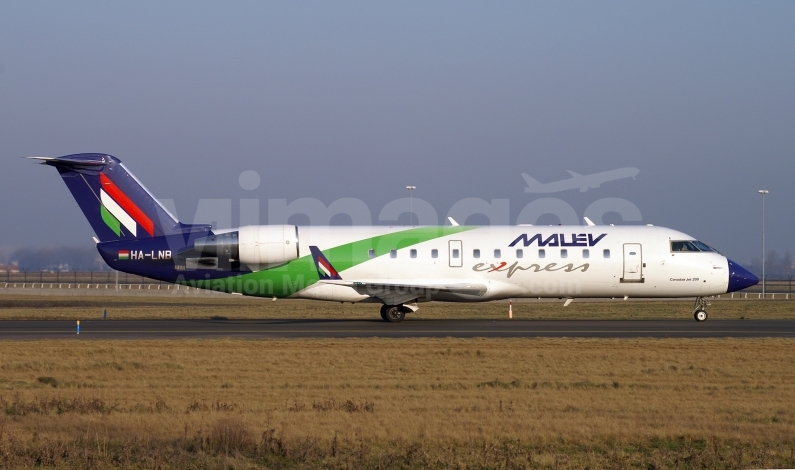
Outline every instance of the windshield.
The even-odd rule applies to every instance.
[[[716,251],[707,245],[699,241],[692,240],[690,241],[671,241],[671,252],[711,252]]]
[[[692,242],[700,251],[704,251],[709,252],[713,251],[709,246],[699,241],[694,241]]]

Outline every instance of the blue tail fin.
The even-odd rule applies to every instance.
[[[56,168],[91,225],[99,240],[103,242],[139,238],[145,238],[182,233],[199,230],[209,231],[210,226],[204,225],[198,226],[181,224],[168,212],[122,164],[120,160],[110,155],[86,153],[54,158],[31,157]]]
[[[337,271],[326,258],[317,246],[309,246],[320,280],[340,280],[342,279]]]

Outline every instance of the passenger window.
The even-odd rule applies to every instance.
[[[452,252],[452,257],[456,259],[460,257],[459,249],[453,249]]]
[[[395,249],[391,250],[390,251],[390,258],[396,258],[397,256],[397,250],[393,250]]]
[[[372,259],[375,257],[375,251],[374,249],[370,249],[369,251],[368,249],[368,256],[371,260]]]
[[[561,258],[567,258],[568,255],[567,250],[568,249],[561,249]]]
[[[589,259],[589,251],[588,249],[584,249],[583,252],[583,258],[587,259],[588,257]]]
[[[432,249],[431,254],[432,258],[438,258],[438,250],[436,249]]]
[[[605,249],[603,252],[604,259],[605,258],[610,258],[610,251],[609,249]]]
[[[411,249],[410,252],[410,258],[416,258],[417,256],[417,250],[415,249]]]
[[[480,250],[478,249],[474,249],[473,252],[473,258],[480,258]]]
[[[516,258],[523,258],[523,250],[521,249],[517,249],[516,252]]]
[[[538,257],[541,258],[545,258],[545,250],[543,249],[539,249],[538,252]]]
[[[501,250],[499,249],[495,249],[494,252],[494,258],[500,258],[501,256]]]

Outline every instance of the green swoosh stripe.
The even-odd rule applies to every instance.
[[[280,266],[252,273],[220,279],[201,281],[189,281],[184,283],[196,287],[226,292],[233,292],[266,297],[287,297],[317,282],[319,278],[311,255],[307,255]],[[368,250],[375,250],[375,257],[384,256],[394,249],[401,249],[424,242],[478,228],[469,226],[441,227],[415,228],[364,239],[341,245],[323,251],[325,256],[339,273],[370,260]]]

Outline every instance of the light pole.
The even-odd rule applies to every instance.
[[[759,194],[761,194],[762,198],[762,269],[763,267],[762,276],[762,298],[765,299],[765,278],[766,280],[765,271],[765,212],[764,199],[765,195],[770,192],[767,190],[758,190]]]
[[[408,225],[413,225],[413,200],[412,195],[413,197],[413,190],[415,190],[417,186],[410,185],[405,187],[407,188],[405,189],[409,190],[410,196],[410,224]]]

